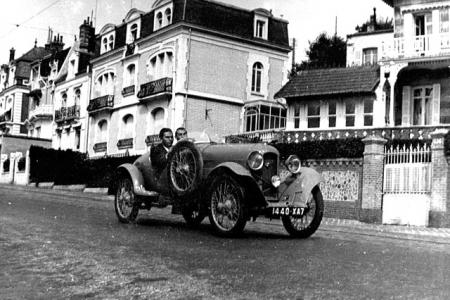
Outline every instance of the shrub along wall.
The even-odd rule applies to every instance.
[[[84,184],[89,187],[107,187],[112,190],[114,183],[114,177],[116,168],[123,163],[131,163],[135,161],[138,156],[112,157],[107,157],[93,160],[88,158],[84,153],[75,152],[70,150],[61,150],[49,149],[35,146],[31,146],[30,151],[30,182],[53,182],[57,185]]]

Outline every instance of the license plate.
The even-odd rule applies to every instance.
[[[277,216],[302,216],[304,212],[305,208],[297,207],[273,207],[272,210],[272,215]]]

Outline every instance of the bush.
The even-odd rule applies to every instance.
[[[285,160],[289,155],[296,154],[301,160],[312,159],[325,159],[348,158],[359,158],[363,157],[364,149],[364,145],[361,139],[357,138],[351,138],[347,139],[326,140],[310,141],[306,141],[298,143],[292,143],[288,144],[282,143],[273,145],[280,153],[280,159]]]

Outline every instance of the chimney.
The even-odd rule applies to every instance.
[[[376,30],[377,25],[376,14],[376,9],[374,6],[373,11],[374,11],[373,15],[370,18],[370,22],[368,26],[368,30],[366,31],[371,32],[372,32]]]
[[[16,49],[12,48],[10,50],[9,62],[13,61],[15,58],[15,50]]]
[[[94,52],[95,48],[95,29],[92,25],[92,21],[88,16],[87,19],[83,21],[83,23],[79,28],[79,46],[81,51],[92,52]]]

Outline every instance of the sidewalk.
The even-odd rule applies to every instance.
[[[397,239],[406,240],[428,242],[443,244],[450,244],[450,228],[431,228],[411,226],[387,225],[363,223],[356,220],[337,219],[329,218],[324,218],[319,228],[319,231],[328,232],[336,232]],[[0,190],[3,189],[29,191],[35,191],[40,193],[57,194],[75,198],[96,201],[113,201],[114,197],[111,195],[90,193],[60,189],[39,188],[31,186],[20,186],[16,185],[0,184]],[[260,218],[255,222],[249,222],[249,228],[262,228],[268,226],[274,229],[283,229],[280,221],[275,220],[271,221],[264,218]],[[152,213],[162,217],[171,217],[170,208],[152,210]]]

